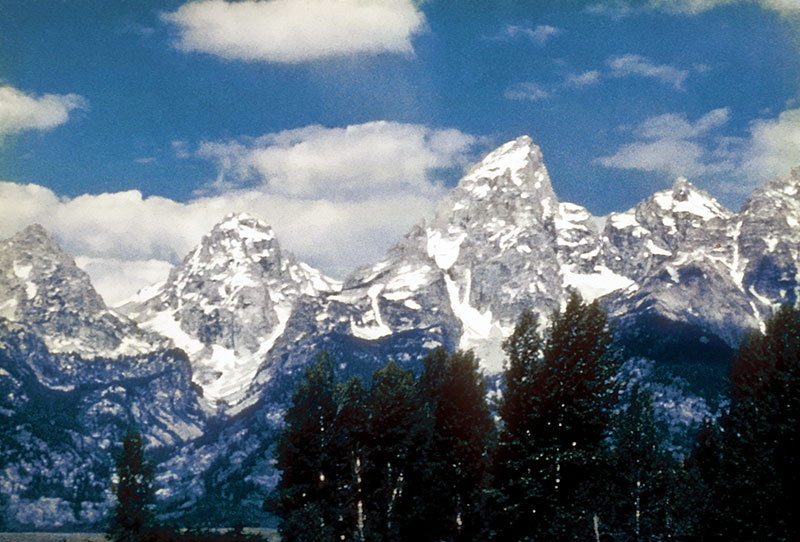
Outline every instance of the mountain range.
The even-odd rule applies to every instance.
[[[32,225],[0,244],[0,506],[9,528],[67,528],[96,526],[114,503],[110,488],[114,450],[128,429],[139,428],[157,465],[157,493],[166,517],[229,521],[238,513],[246,521],[269,522],[260,505],[277,478],[272,459],[274,439],[297,379],[317,353],[326,349],[338,359],[338,377],[368,376],[390,359],[414,369],[433,347],[474,349],[494,387],[503,369],[502,343],[525,308],[535,311],[544,325],[574,291],[600,302],[608,312],[626,360],[620,379],[649,381],[656,394],[660,416],[678,436],[718,408],[733,351],[749,330],[759,329],[778,305],[800,301],[800,169],[756,189],[736,214],[683,178],[627,211],[598,218],[579,205],[558,201],[539,148],[526,135],[497,148],[469,171],[438,205],[434,218],[413,227],[378,263],[356,270],[343,281],[333,280],[281,248],[269,224],[243,213],[225,216],[161,283],[148,287],[119,307],[108,308],[74,261],[41,226]]]

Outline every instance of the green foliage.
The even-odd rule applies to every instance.
[[[553,315],[551,324],[543,338],[538,335],[536,319],[529,313],[524,314],[511,337],[504,344],[509,359],[505,375],[506,389],[499,409],[503,423],[496,459],[495,495],[498,508],[494,530],[497,540],[568,540],[585,538],[591,534],[595,516],[605,517],[609,479],[607,437],[616,394],[613,378],[619,367],[619,359],[611,348],[612,336],[606,316],[597,303],[586,304],[574,293],[562,312]]]
[[[622,534],[624,540],[638,541],[692,534],[694,521],[691,512],[695,499],[692,494],[683,490],[691,481],[690,472],[664,448],[665,436],[656,423],[651,392],[636,382],[629,393],[629,404],[616,417],[614,424],[614,448],[612,454],[612,463],[617,483],[617,494],[614,498],[615,504],[615,517],[613,523],[616,531]],[[697,485],[692,485],[693,491],[697,489]]]
[[[147,539],[150,530],[154,527],[153,498],[152,480],[153,476],[153,466],[144,458],[144,448],[141,435],[134,431],[127,434],[116,460],[116,477],[115,492],[117,499],[112,521],[106,532],[106,537],[115,542],[138,542]]]
[[[314,365],[308,368],[294,395],[292,404],[285,416],[286,427],[277,445],[277,468],[283,472],[274,505],[281,518],[279,530],[284,541],[294,542],[334,540],[333,526],[336,520],[334,504],[334,489],[331,484],[331,458],[329,442],[333,434],[332,430],[337,408],[334,397],[333,360],[328,354],[321,354]]]
[[[472,352],[456,352],[449,356],[441,347],[427,356],[421,384],[428,411],[433,416],[434,424],[429,456],[427,462],[432,472],[432,480],[428,487],[429,501],[429,516],[433,519],[427,531],[428,538],[438,540],[475,540],[483,530],[487,511],[486,504],[490,465],[489,447],[493,436],[494,426],[486,399],[486,380],[480,373],[477,360]]]
[[[368,393],[360,379],[353,377],[347,384],[339,388],[339,407],[334,426],[335,437],[334,442],[334,455],[339,458],[333,475],[339,490],[334,503],[339,513],[336,531],[337,539],[364,541],[364,502],[366,497],[363,485],[363,472],[366,461],[369,417],[367,402]]]
[[[373,377],[369,400],[368,457],[364,471],[366,522],[365,529],[366,539],[371,541],[410,540],[424,533],[423,526],[427,524],[425,501],[419,497],[424,492],[430,479],[430,465],[426,462],[432,427],[421,401],[416,380],[411,372],[389,362],[385,367],[376,371]]]
[[[714,506],[709,509],[706,521],[708,539],[743,540],[797,540],[800,536],[800,525],[793,517],[794,505],[800,497],[800,383],[800,311],[785,305],[767,322],[765,333],[754,333],[745,340],[735,359],[731,380],[732,387],[730,408],[720,421],[719,431],[705,434],[696,454],[706,481],[712,489]]]
[[[442,348],[430,354],[425,362],[425,372],[418,381],[414,374],[391,362],[374,373],[369,390],[356,378],[344,384],[334,384],[333,363],[328,355],[322,355],[315,366],[309,369],[294,396],[293,403],[286,416],[287,423],[278,446],[278,466],[283,475],[271,505],[281,517],[280,531],[284,540],[308,541],[331,540],[375,541],[428,540],[473,540],[483,524],[488,455],[487,449],[493,426],[486,400],[486,384],[473,354],[457,352],[449,356]]]

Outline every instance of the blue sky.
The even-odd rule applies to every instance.
[[[0,237],[6,237],[34,221],[44,224],[91,275],[102,294],[112,303],[166,274],[226,212],[247,211],[271,223],[283,244],[309,263],[340,277],[356,266],[374,261],[414,223],[431,214],[437,202],[468,165],[502,142],[528,133],[542,149],[557,194],[600,215],[627,209],[682,174],[735,210],[753,188],[800,163],[800,0],[645,0],[633,1],[334,0],[204,1],[0,0]]]

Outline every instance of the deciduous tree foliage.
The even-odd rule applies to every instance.
[[[606,316],[597,303],[586,304],[574,293],[562,312],[555,313],[543,339],[538,335],[536,319],[529,313],[524,314],[514,332],[504,345],[509,359],[505,377],[506,387],[500,407],[503,424],[498,448],[496,494],[499,509],[495,532],[497,540],[577,540],[592,535],[595,516],[602,518],[608,505],[607,490],[609,486],[607,438],[616,394],[613,378],[619,367],[619,360],[611,348],[612,337]]]
[[[635,541],[652,540],[662,536],[674,535],[682,525],[673,510],[675,506],[675,489],[681,469],[679,464],[670,453],[663,449],[664,437],[655,420],[652,393],[637,382],[631,387],[627,406],[619,412],[614,423],[614,448],[612,454],[612,465],[618,484],[618,495],[614,497],[616,508],[615,527],[618,533],[622,533],[625,540]]]
[[[374,373],[369,397],[368,460],[365,467],[364,480],[366,496],[366,539],[385,542],[392,541],[412,540],[425,536],[425,528],[428,523],[425,499],[421,497],[425,492],[431,479],[430,465],[427,461],[431,436],[432,424],[423,406],[414,374],[390,361],[386,366]]]
[[[427,537],[434,540],[477,540],[483,533],[487,513],[486,504],[490,465],[489,447],[494,431],[494,426],[486,399],[486,378],[479,372],[478,362],[473,353],[457,351],[450,355],[441,347],[426,357],[422,383],[423,394],[434,424],[428,461],[432,472],[432,479],[428,488],[430,516],[432,520]]]
[[[334,459],[331,455],[332,450],[330,445],[337,408],[334,397],[333,359],[325,353],[319,356],[315,364],[308,368],[303,379],[294,394],[292,404],[285,416],[286,429],[282,434],[277,447],[277,467],[282,473],[275,505],[281,519],[279,529],[283,540],[287,542],[303,542],[335,540],[334,526],[338,518],[335,502],[336,489],[331,483]]]
[[[489,455],[487,449],[494,427],[486,401],[486,384],[473,353],[457,352],[449,356],[443,349],[433,352],[425,362],[425,371],[421,378],[391,362],[374,373],[369,390],[356,378],[345,384],[334,384],[332,359],[324,354],[306,374],[295,394],[278,448],[278,467],[283,473],[273,505],[281,517],[280,531],[285,540],[308,541],[313,540],[394,541],[475,540],[482,530]]]
[[[354,377],[346,384],[338,387],[338,411],[334,422],[331,455],[337,459],[333,463],[332,482],[337,489],[334,502],[338,514],[335,532],[337,539],[359,542],[365,541],[366,499],[364,484],[364,472],[368,459],[368,433],[369,415],[367,402],[368,398],[368,391],[364,386],[360,379]]]

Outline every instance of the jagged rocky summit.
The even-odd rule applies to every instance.
[[[581,206],[557,200],[539,148],[525,135],[498,148],[470,170],[440,203],[432,220],[418,224],[377,263],[357,270],[339,283],[282,250],[269,225],[251,216],[230,214],[214,227],[163,283],[152,285],[116,311],[105,306],[85,275],[40,226],[31,226],[0,245],[0,420],[7,445],[0,452],[0,492],[15,526],[89,525],[108,511],[111,451],[128,426],[143,427],[150,449],[159,451],[159,496],[174,518],[192,509],[210,517],[237,509],[256,517],[264,493],[276,483],[270,448],[298,376],[318,351],[329,350],[340,360],[338,374],[367,376],[389,359],[414,368],[432,347],[474,348],[489,375],[502,371],[502,345],[523,309],[533,309],[545,322],[574,290],[605,305],[629,348],[623,379],[661,375],[658,395],[662,414],[684,424],[710,414],[706,399],[721,390],[731,350],[749,328],[758,328],[780,303],[798,304],[800,290],[800,170],[757,189],[736,214],[683,178],[627,211],[596,218]],[[70,404],[57,412],[58,430],[52,429],[53,404]],[[78,480],[74,470],[89,474]]]

